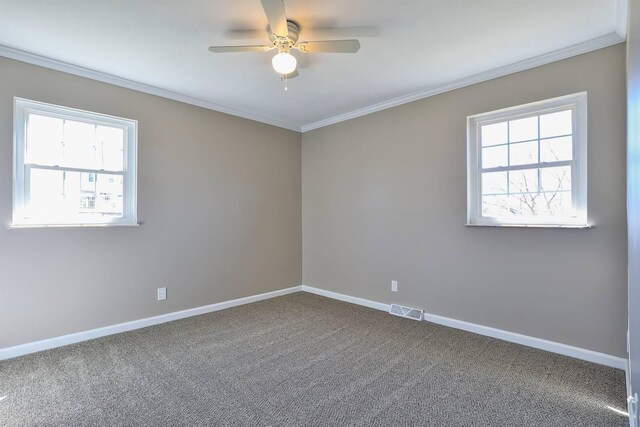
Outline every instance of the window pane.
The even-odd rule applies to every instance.
[[[509,208],[512,216],[538,216],[540,213],[540,193],[535,192],[531,193],[509,194]]]
[[[533,117],[525,118],[523,119],[513,120],[509,122],[509,141],[514,142],[537,139],[538,137],[538,117],[537,116]]]
[[[116,216],[121,217],[123,214],[123,177],[120,175],[97,174],[96,185],[96,213],[107,216]]]
[[[574,214],[572,203],[571,191],[560,191],[556,192],[543,193],[541,203],[543,207],[542,211],[545,216],[569,216]]]
[[[64,160],[62,166],[90,169],[97,169],[97,154],[95,125],[87,123],[65,120],[64,127]]]
[[[482,194],[507,194],[507,184],[508,172],[491,172],[487,173],[482,173]]]
[[[539,187],[538,182],[538,169],[526,169],[528,170],[509,171],[509,193],[522,193],[537,192]]]
[[[116,171],[124,171],[124,132],[122,128],[99,125],[33,114],[29,114],[26,147],[26,163],[50,166],[63,166],[77,168]]]
[[[486,146],[502,144],[506,144],[508,141],[507,122],[498,123],[487,125],[481,126],[481,144],[483,147]]]
[[[95,195],[96,191],[96,173],[80,173],[80,212],[94,212],[96,199]]]
[[[564,111],[542,115],[540,117],[540,137],[543,138],[566,135],[572,134],[572,110],[566,110]]]
[[[504,166],[508,166],[508,149],[506,145],[502,146],[482,148],[482,169]]]
[[[91,221],[91,217],[123,217],[123,177],[119,175],[88,173],[30,168],[30,195],[27,210],[31,218],[44,218],[53,223],[60,222]]]
[[[504,195],[482,195],[482,215],[488,217],[504,217],[510,215],[508,200],[508,196]]]
[[[508,204],[509,202],[509,213],[513,216],[536,216],[536,200],[540,194],[536,193],[521,193],[519,194],[510,194]]]
[[[543,191],[549,192],[553,192],[567,190],[567,191],[571,190],[571,166],[565,166],[561,167],[541,168],[541,180],[540,184]]]
[[[573,141],[571,136],[567,137],[563,137],[543,140],[540,141],[540,150],[541,162],[545,162],[568,161],[573,159],[573,149],[572,145]]]
[[[50,166],[58,165],[62,162],[63,154],[63,119],[33,114],[29,114],[26,141],[26,163],[32,163]]]
[[[121,128],[102,126],[98,125],[96,129],[96,139],[99,152],[99,163],[101,169],[113,171],[123,171],[124,147],[124,130]]]
[[[30,216],[40,218],[48,216],[59,217],[65,208],[64,185],[64,172],[57,170],[31,169],[30,177],[29,196],[27,210]]]
[[[513,166],[527,164],[538,163],[538,141],[530,141],[532,142],[527,142],[515,144],[510,144],[510,165]]]
[[[516,171],[482,173],[482,215],[490,217],[541,217],[568,216],[573,214],[571,195],[571,167],[567,166],[550,168],[520,170]],[[542,186],[543,179],[546,187]]]
[[[482,212],[483,216],[492,217],[529,217],[533,216],[546,217],[565,217],[573,214],[571,198],[571,193],[567,190],[554,193],[536,193],[538,192],[504,195],[482,195]]]

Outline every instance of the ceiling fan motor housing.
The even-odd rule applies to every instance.
[[[269,29],[269,36],[275,47],[277,47],[279,51],[283,50],[288,51],[298,41],[299,35],[300,30],[298,25],[294,22],[290,20],[287,20],[288,33],[288,37],[281,37],[277,36]]]

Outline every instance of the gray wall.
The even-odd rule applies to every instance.
[[[293,286],[301,284],[301,163],[300,134],[247,120],[6,59],[0,60],[0,348]],[[11,219],[12,169],[12,103],[15,96],[139,120],[138,216],[142,226],[135,228],[6,229]],[[168,286],[168,301],[155,301],[155,288]]]
[[[394,108],[303,134],[303,284],[386,303],[395,302],[421,308],[431,313],[542,338],[618,356],[626,357],[625,338],[627,311],[626,278],[625,149],[625,48],[623,44],[472,86]],[[465,227],[466,213],[466,116],[581,91],[588,91],[589,101],[589,219],[594,229],[544,229]],[[399,293],[390,293],[390,280],[399,280]]]
[[[625,147],[625,48],[621,45],[433,97],[303,134],[301,187],[301,134],[6,59],[0,61],[0,224],[11,222],[12,125],[12,98],[17,96],[139,120],[139,217],[141,228],[0,229],[0,348],[287,287],[302,283],[359,297],[420,307],[432,313],[625,357],[626,304]],[[595,228],[588,230],[465,228],[466,205],[466,116],[477,113],[586,90],[589,94],[589,217]],[[155,288],[168,286],[169,300],[155,302]],[[390,293],[390,280],[399,280],[399,294]]]
[[[633,0],[629,2],[627,46],[627,68],[628,114],[627,124],[628,128],[627,189],[628,229],[628,262],[629,270],[628,293],[628,307],[629,317],[628,322],[630,355],[629,353],[630,369],[630,395],[640,392],[640,2]]]

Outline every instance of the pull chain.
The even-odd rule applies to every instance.
[[[284,83],[284,91],[288,91],[288,79],[287,75],[281,74],[283,75],[280,75],[282,83],[283,81]]]

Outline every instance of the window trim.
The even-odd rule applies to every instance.
[[[467,226],[526,227],[571,228],[589,228],[587,211],[587,91],[479,114],[467,117]],[[573,157],[571,161],[553,162],[548,166],[558,166],[557,162],[571,164],[572,186],[572,202],[577,216],[564,218],[522,217],[513,218],[507,217],[488,217],[482,216],[481,160],[481,143],[479,130],[483,125],[539,115],[568,109],[572,109]],[[509,171],[519,166],[490,168],[496,171]],[[536,167],[544,166],[546,162],[538,162]],[[522,168],[531,168],[530,164]]]
[[[8,228],[70,227],[137,226],[137,169],[137,120],[128,119],[104,114],[14,97],[13,167],[13,199],[12,222]],[[26,186],[27,182],[25,170],[34,166],[25,164],[26,137],[27,117],[28,113],[36,113],[43,115],[96,124],[121,127],[124,131],[124,148],[123,169],[121,173],[107,170],[52,166],[38,166],[38,167],[55,170],[73,170],[85,172],[123,175],[123,216],[119,218],[89,218],[80,222],[76,221],[62,222],[42,222],[42,219],[25,219]]]

